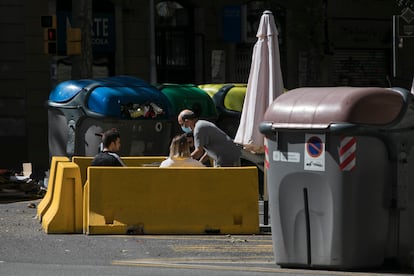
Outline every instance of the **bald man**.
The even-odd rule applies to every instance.
[[[236,144],[233,141],[225,132],[220,129],[213,123],[209,121],[200,119],[192,110],[186,109],[181,111],[177,118],[179,124],[185,133],[193,132],[195,149],[191,154],[192,157],[202,162],[209,157],[213,159],[215,167],[223,167],[240,166],[241,148]]]

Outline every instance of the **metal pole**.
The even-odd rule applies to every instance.
[[[269,200],[268,191],[267,174],[267,170],[266,166],[264,166],[264,170],[263,187],[263,223],[264,225],[268,225],[269,223]]]
[[[91,35],[92,29],[92,0],[72,0],[72,22],[71,26],[74,28],[81,28],[81,54],[71,56],[72,64],[72,79],[91,78],[93,74],[92,71],[92,67],[93,59]]]
[[[150,39],[150,83],[155,84],[157,81],[156,60],[155,38],[155,19],[154,10],[155,12],[154,0],[150,0],[149,3],[149,10],[150,22],[149,26],[150,30],[149,29]]]
[[[393,63],[392,67],[393,73],[393,77],[396,78],[397,76],[397,40],[397,36],[396,32],[397,24],[396,19],[397,21],[397,16],[394,15],[393,18],[393,40],[392,45],[393,51],[392,55],[393,57],[392,61]]]

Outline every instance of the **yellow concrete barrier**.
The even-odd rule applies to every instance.
[[[58,162],[57,166],[53,196],[52,200],[42,219],[42,226],[46,233],[82,233],[83,225],[82,211],[83,193],[79,167],[74,162]]]
[[[83,229],[86,234],[231,234],[250,234],[259,233],[258,196],[258,180],[256,167],[207,168],[179,168],[123,167],[88,167],[88,180],[84,187],[84,222]]]
[[[133,167],[149,165],[156,165],[166,159],[168,157],[158,156],[131,156],[127,157],[122,157],[122,159],[127,166]],[[87,175],[87,169],[90,165],[94,157],[77,156],[73,156],[71,161],[75,163],[79,166],[81,175],[83,185],[86,181]]]
[[[62,156],[53,156],[51,160],[51,163],[49,171],[49,177],[47,189],[46,193],[42,200],[39,203],[37,209],[37,218],[41,221],[43,216],[49,207],[52,201],[55,187],[56,174],[57,168],[57,164],[60,162],[69,162],[69,158]]]

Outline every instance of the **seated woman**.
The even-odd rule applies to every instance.
[[[195,159],[191,158],[190,145],[186,134],[181,134],[183,135],[178,135],[173,138],[170,147],[170,153],[168,158],[162,162],[161,161],[160,167],[204,167],[204,165]]]

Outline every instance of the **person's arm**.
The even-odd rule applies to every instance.
[[[200,147],[196,148],[191,154],[191,157],[197,160],[199,160],[204,157],[204,151],[202,147]]]
[[[207,161],[209,162],[210,160],[208,154],[205,152],[201,158],[200,157],[199,162],[203,163],[204,165]]]

